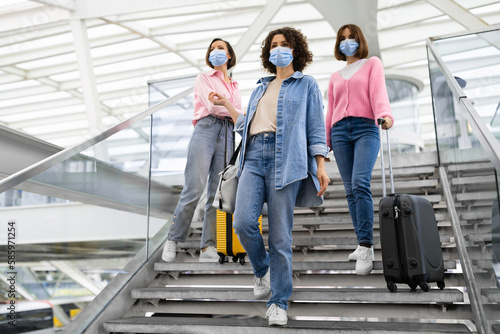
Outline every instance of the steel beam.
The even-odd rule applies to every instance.
[[[97,92],[95,76],[93,70],[94,69],[90,52],[90,46],[86,30],[85,20],[75,19],[70,21],[73,34],[81,82],[90,130],[92,135],[99,133],[102,127],[102,119],[100,103]]]
[[[259,14],[256,19],[241,38],[238,43],[235,47],[235,53],[241,57],[249,50],[251,46],[256,40],[259,36],[267,27],[286,1],[284,0],[278,0],[274,1],[269,1]]]
[[[427,2],[431,4],[440,10],[446,15],[463,26],[468,29],[476,29],[490,26],[486,22],[452,0],[427,0]]]

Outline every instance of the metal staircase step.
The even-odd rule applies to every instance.
[[[464,163],[449,165],[447,169],[448,169],[448,174],[455,175],[470,174],[475,175],[487,172],[489,174],[493,171],[494,167],[492,163],[488,161],[489,162],[480,162]]]
[[[410,178],[408,177],[417,178],[426,178],[434,175],[436,170],[435,166],[423,166],[421,167],[415,167],[393,168],[393,175],[395,180],[403,178]],[[334,181],[337,180],[341,180],[341,175],[337,168],[333,168],[327,171],[329,178]],[[372,180],[376,180],[380,183],[381,177],[381,170],[379,166],[378,169],[374,169],[372,173]]]
[[[393,171],[400,169],[422,167],[435,167],[439,165],[438,158],[436,152],[428,151],[430,152],[422,152],[415,154],[398,154],[393,155],[392,160]],[[325,168],[328,174],[338,172],[338,168],[336,163],[333,158],[332,161],[325,163]],[[376,162],[374,166],[374,171],[381,171],[380,157],[378,157]],[[387,157],[385,159],[386,164],[386,168],[388,168]]]
[[[326,198],[322,206],[319,207],[324,208],[348,208],[347,200],[345,198],[341,199],[336,199]],[[438,194],[434,194],[432,195],[421,195],[421,197],[425,198],[430,202],[434,204],[434,203],[438,203],[442,201],[442,195]],[[382,198],[380,195],[380,197],[374,196],[373,199],[374,207],[374,211],[378,213],[378,204]]]
[[[468,319],[472,317],[470,305],[460,304],[400,304],[378,303],[317,303],[309,302],[305,303],[295,302],[289,308],[287,312],[289,317],[317,317],[330,318],[334,317],[346,319],[364,318],[397,319]],[[215,308],[220,314],[229,315],[240,315],[264,317],[266,312],[266,307],[261,303],[251,301],[243,302],[230,302],[222,303],[215,301],[177,301],[173,303],[168,300],[160,300],[152,302],[148,300],[140,300],[125,316],[138,316],[149,312],[158,314],[179,315],[188,314],[193,315],[197,314],[202,315],[211,314]]]
[[[408,288],[401,287],[397,293],[391,293],[387,289],[343,288],[294,288],[290,301],[333,302],[345,301],[352,302],[403,303],[407,304],[420,303],[433,303],[450,304],[464,302],[464,293],[457,289],[448,289],[440,290],[436,288],[430,289],[427,293],[420,290],[412,291]],[[259,301],[266,302],[266,300],[259,300],[254,297],[253,292],[253,287],[151,287],[132,290],[132,297],[139,299],[166,299],[174,301],[177,300],[212,300],[221,302],[226,301]]]
[[[249,270],[236,274],[228,275],[227,272],[196,272],[194,275],[189,272],[166,272],[159,275],[153,284],[156,286],[166,286],[170,285],[183,286],[199,286],[203,285],[218,286],[251,286],[253,283],[253,272]],[[346,287],[344,288],[353,287],[386,288],[386,283],[381,270],[375,270],[369,275],[355,276],[354,273],[345,273],[306,272],[295,272],[293,277],[294,285],[304,287],[325,286]],[[447,273],[444,280],[447,286],[465,286],[465,281],[462,274],[454,273]]]
[[[495,184],[495,176],[493,175],[485,175],[483,176],[474,176],[464,177],[452,178],[450,186],[469,186],[488,185],[493,187]]]
[[[476,192],[462,193],[458,193],[456,196],[456,200],[459,201],[479,201],[492,200],[496,198],[497,194],[495,191],[488,191],[484,192]]]
[[[487,298],[488,302],[496,303],[500,303],[500,289],[496,288],[491,288],[487,289],[483,289],[481,290],[481,294]]]
[[[219,318],[165,317],[152,317],[148,318],[138,317],[131,317],[124,319],[109,321],[104,324],[104,330],[109,332],[130,333],[175,333],[206,334],[213,333],[222,334],[247,333],[272,334],[276,333],[299,334],[309,334],[313,332],[318,334],[335,333],[341,333],[345,334],[356,333],[378,334],[385,333],[470,333],[466,326],[462,324],[457,324],[406,322],[379,322],[357,321],[317,321],[289,320],[285,327],[269,327],[267,319],[257,318]]]
[[[395,182],[395,190],[399,193],[420,193],[424,189],[434,189],[438,187],[438,179],[429,179],[427,180],[421,180],[403,181]],[[343,185],[329,185],[326,193],[324,198],[345,197],[345,190]],[[371,187],[372,193],[378,195],[382,194],[383,185],[379,182],[372,182]],[[390,186],[391,185],[387,184],[386,188],[390,190]]]
[[[328,225],[347,224],[352,225],[352,219],[348,213],[330,213],[326,212],[319,215],[310,214],[301,214],[302,210],[294,215],[294,228],[298,225]],[[436,219],[438,222],[446,220],[446,215],[443,213],[435,213]],[[379,219],[379,215],[374,215],[374,223],[378,225]],[[263,216],[263,225],[268,225],[267,216]]]
[[[162,272],[185,272],[190,271],[198,273],[203,272],[249,272],[253,269],[248,262],[244,264],[230,262],[222,264],[216,263],[190,262],[178,263],[176,262],[172,263],[160,262],[154,264],[154,270]],[[291,263],[293,271],[321,270],[325,271],[330,270],[355,270],[355,261],[340,261],[318,262],[313,261],[309,262],[300,262],[295,261]],[[452,260],[444,260],[444,266],[445,270],[452,269],[456,269],[456,261]],[[373,266],[374,270],[382,270],[382,261],[374,261]]]
[[[465,212],[460,213],[459,216],[461,220],[476,220],[491,219],[491,215],[492,215],[491,209],[489,210],[477,210]]]
[[[309,248],[315,246],[334,246],[345,245],[350,246],[357,245],[357,241],[356,236],[351,234],[348,236],[342,236],[332,235],[324,233],[316,233],[313,235],[298,237],[294,232],[294,237],[292,241],[292,247],[305,247]],[[180,249],[199,249],[200,244],[199,240],[187,240],[184,242],[178,243],[177,247]],[[449,243],[451,239],[449,235],[440,234],[441,243]],[[380,237],[377,235],[373,235],[373,241],[374,245],[380,245]],[[267,245],[268,241],[266,237],[263,242]]]

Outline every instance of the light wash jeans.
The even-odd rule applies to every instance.
[[[334,154],[344,185],[349,208],[350,214],[357,237],[358,244],[363,243],[373,244],[373,229],[374,209],[372,195],[370,187],[372,172],[376,161],[380,146],[379,130],[374,120],[366,118],[356,117],[347,117],[334,124],[331,130],[331,143]]]
[[[185,183],[178,203],[173,216],[172,224],[169,231],[168,239],[177,242],[184,242],[186,238],[197,204],[207,184],[207,176],[208,178],[207,199],[204,216],[202,237],[200,247],[201,249],[211,246],[216,246],[216,210],[212,205],[220,176],[219,173],[224,169],[224,158],[225,132],[224,120],[212,116],[208,116],[199,120],[196,125],[189,146],[186,166],[184,175],[185,179]],[[226,160],[228,162],[232,154],[233,136],[233,125],[229,122],[227,146],[228,144],[228,156]]]
[[[268,308],[272,304],[276,304],[284,310],[288,308],[287,300],[291,295],[293,287],[292,274],[292,235],[294,208],[301,181],[297,181],[279,190],[275,190],[275,133],[266,133],[253,136],[248,141],[242,173],[239,180],[234,217],[234,225],[235,231],[248,256],[256,277],[263,277],[270,268],[271,289],[272,295],[267,304]],[[264,202],[268,203],[269,240],[269,254],[266,250],[263,239],[259,229],[258,221]]]

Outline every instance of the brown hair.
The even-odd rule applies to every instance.
[[[353,24],[345,24],[338,30],[337,35],[334,51],[335,58],[338,60],[346,61],[346,56],[341,52],[339,47],[341,40],[340,40],[342,32],[345,28],[349,28],[350,31],[356,41],[359,45],[357,52],[352,56],[362,59],[367,57],[369,52],[367,42],[361,29],[357,25]]]
[[[214,67],[209,60],[209,57],[212,50],[211,47],[213,43],[217,41],[221,41],[225,43],[227,47],[228,51],[231,56],[227,63],[227,69],[229,69],[233,67],[236,63],[236,55],[230,43],[220,38],[216,38],[212,40],[212,41],[209,45],[206,53],[205,60],[207,65],[213,69]]]
[[[290,27],[285,27],[277,29],[270,32],[264,40],[261,45],[262,50],[261,53],[262,66],[269,72],[276,75],[276,66],[269,61],[271,44],[274,36],[280,34],[284,35],[286,41],[290,44],[290,48],[293,49],[293,67],[294,71],[303,71],[306,66],[313,61],[313,54],[309,50],[306,38],[300,30]]]

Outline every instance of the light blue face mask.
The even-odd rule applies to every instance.
[[[347,39],[340,42],[339,48],[342,53],[347,56],[352,56],[357,52],[359,45],[356,41],[355,39]]]
[[[209,60],[210,62],[213,66],[220,66],[226,63],[228,60],[226,53],[228,53],[224,50],[219,49],[215,49],[210,52]]]
[[[293,56],[292,51],[290,48],[286,47],[282,47],[278,46],[270,50],[270,56],[269,61],[276,66],[282,68],[287,67],[293,60]]]

